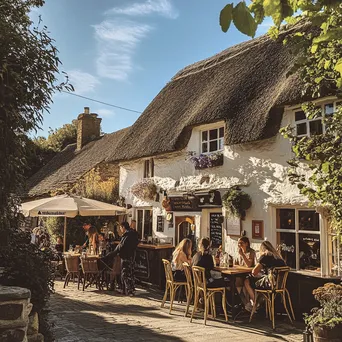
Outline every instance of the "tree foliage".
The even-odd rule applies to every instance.
[[[40,136],[32,139],[27,136],[26,143],[26,158],[27,160],[25,176],[27,178],[33,175],[52,159],[56,154],[64,149],[68,144],[76,143],[77,137],[77,131],[76,122],[74,121],[70,124],[66,124],[61,127],[57,129],[52,129],[50,128],[48,137],[46,138]]]
[[[25,167],[25,152],[26,134],[38,128],[42,121],[43,112],[48,110],[52,100],[53,92],[63,89],[71,89],[66,83],[57,84],[60,62],[53,39],[49,37],[46,27],[39,23],[35,28],[28,15],[32,7],[39,7],[44,4],[44,0],[0,0],[0,137],[0,231],[16,226],[16,217],[17,199],[14,194],[18,193],[22,184]]]
[[[249,7],[240,4],[246,1],[236,4],[229,4],[221,11],[220,22],[221,27],[224,32],[228,30],[232,21],[240,31],[254,38],[258,26],[263,22],[266,17],[270,17],[275,25],[269,30],[270,36],[275,39],[282,38],[285,45],[289,43],[297,48],[294,52],[298,56],[292,72],[298,72],[303,84],[302,94],[314,99],[329,93],[341,97],[342,81],[342,4],[340,0],[253,0]],[[338,108],[332,117],[324,118],[326,130],[323,134],[301,138],[297,138],[291,127],[286,127],[281,130],[282,134],[291,141],[295,158],[289,161],[289,176],[291,181],[298,186],[300,192],[307,197],[314,206],[322,206],[326,208],[333,228],[338,236],[342,231],[342,149],[341,145],[342,133],[342,108]],[[317,109],[312,101],[302,107],[308,118],[312,118],[318,115]],[[255,28],[249,23],[244,24],[244,17],[252,16],[255,24]],[[234,16],[234,11],[240,6],[239,14]],[[285,35],[279,35],[285,29],[289,29]],[[286,27],[280,27],[284,22],[288,23]],[[307,168],[311,172],[303,172]],[[244,26],[243,31],[240,26]]]
[[[297,63],[294,67],[293,72],[299,70],[304,83],[303,92],[314,96],[320,96],[323,90],[331,87],[340,89],[342,85],[342,51],[341,47],[342,29],[342,5],[340,0],[254,0],[248,7],[244,0],[235,5],[232,3],[227,5],[222,9],[220,17],[220,24],[223,31],[227,32],[232,21],[239,31],[251,37],[255,36],[257,28],[267,18],[271,18],[274,26],[270,28],[269,33],[273,38],[278,38],[283,23],[287,23],[289,27],[296,24],[295,32],[288,34],[283,43],[293,42],[296,47]]]
[[[69,90],[73,88],[66,83],[57,84],[60,62],[57,49],[52,38],[50,38],[47,29],[40,21],[35,28],[29,17],[29,13],[32,8],[43,6],[45,0],[0,0],[0,148],[0,267],[4,268],[0,280],[1,284],[26,287],[30,289],[35,312],[41,310],[45,304],[52,290],[53,283],[52,278],[51,257],[48,252],[42,252],[34,245],[30,243],[30,237],[21,232],[18,227],[18,208],[19,202],[18,195],[23,184],[24,174],[26,167],[27,135],[38,128],[42,121],[43,113],[49,110],[53,93],[62,89]]]

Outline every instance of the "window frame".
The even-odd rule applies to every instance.
[[[336,110],[338,104],[342,106],[342,101],[340,100],[330,100],[321,103],[317,105],[317,107],[321,107],[321,115],[322,116],[311,119],[306,118],[301,120],[296,121],[295,118],[295,113],[303,110],[302,109],[301,107],[297,107],[293,109],[294,124],[295,128],[295,133],[298,138],[305,137],[311,137],[312,135],[310,131],[310,122],[319,121],[321,121],[322,127],[322,134],[324,134],[326,130],[325,124],[323,121],[326,116],[325,110],[325,106],[331,104],[332,102],[333,106],[333,113],[327,115],[333,115],[333,114]],[[306,125],[306,134],[298,134],[298,133],[297,129],[298,125],[302,124],[305,123]]]
[[[153,234],[153,212],[152,208],[138,208],[140,209],[136,209],[135,217],[136,217],[137,224],[136,229],[139,234],[140,239],[144,239],[145,233],[145,227],[146,223],[145,220],[146,216],[146,211],[149,211],[150,213],[150,221],[151,237]],[[141,230],[139,226],[140,222],[138,219],[139,215],[139,212],[142,212],[142,225]],[[140,231],[141,231],[141,235],[140,236]]]
[[[205,129],[200,130],[200,154],[211,154],[216,152],[220,152],[224,150],[224,141],[225,129],[224,125],[221,125],[216,127]],[[210,142],[214,142],[212,141],[217,141],[217,147],[219,147],[221,141],[222,148],[214,151],[210,151]],[[210,139],[210,131],[214,130],[218,131],[217,132],[217,138],[215,139]],[[203,133],[207,131],[207,140],[203,140]],[[207,148],[207,152],[203,152],[203,144],[204,144],[206,143]],[[220,130],[223,129],[223,135],[224,136],[220,137]]]
[[[283,207],[277,207],[275,212],[276,216],[276,230],[275,228],[276,236],[276,244],[278,247],[278,233],[285,233],[294,234],[295,238],[295,254],[296,266],[295,270],[299,271],[320,272],[322,271],[322,266],[328,254],[324,250],[323,243],[322,245],[323,239],[322,235],[323,233],[322,220],[322,216],[315,209],[309,208],[293,207],[285,206]],[[321,266],[320,267],[321,271],[301,269],[300,266],[300,248],[299,243],[300,239],[300,234],[307,234],[318,235],[320,240],[321,247],[320,248],[320,262]],[[299,230],[299,211],[309,211],[317,213],[319,215],[318,219],[319,229],[318,231],[308,230]],[[278,224],[278,211],[282,209],[289,210],[295,210],[295,229],[285,229],[277,228]]]
[[[342,247],[342,243],[336,238],[336,234],[332,233],[329,233],[328,238],[328,260],[329,266],[328,264],[329,275],[334,276],[341,277],[342,273],[342,255],[341,251]],[[333,263],[333,259],[337,260],[338,264],[337,269],[337,273],[333,275],[333,269],[332,271]]]
[[[149,158],[144,160],[143,171],[143,178],[153,178],[154,176],[154,160],[153,158]]]

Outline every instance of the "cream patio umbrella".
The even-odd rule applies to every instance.
[[[78,196],[62,195],[58,196],[22,203],[21,210],[25,217],[47,217],[51,216],[58,217],[64,217],[64,243],[63,247],[65,252],[66,244],[66,240],[67,218],[73,218],[78,215],[83,216],[114,216],[126,213],[126,209],[122,207]]]

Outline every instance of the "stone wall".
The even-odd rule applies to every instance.
[[[27,342],[27,330],[29,319],[29,315],[31,311],[32,307],[30,300],[31,293],[28,289],[16,287],[7,287],[0,286],[0,342]]]

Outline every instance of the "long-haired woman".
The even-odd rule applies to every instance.
[[[255,265],[256,255],[255,250],[250,247],[250,242],[248,237],[244,236],[245,237],[240,237],[238,241],[238,248],[239,248],[238,252],[240,257],[239,256],[238,264],[242,266],[250,267],[254,267]]]
[[[203,267],[205,270],[205,275],[207,282],[207,286],[212,288],[217,287],[225,287],[226,285],[222,277],[217,279],[212,278],[211,272],[214,268],[214,259],[212,255],[210,253],[210,246],[211,248],[210,240],[207,238],[202,238],[199,243],[198,246],[199,251],[197,252],[193,258],[193,262],[192,265],[195,266]]]
[[[91,248],[92,246],[93,252],[94,254],[98,254],[99,248],[99,240],[97,231],[95,227],[91,226],[88,231],[89,244],[89,248]]]
[[[192,258],[191,259],[192,244],[191,240],[187,238],[184,238],[178,245],[173,253],[172,262],[172,267],[174,278],[177,281],[186,281],[185,273],[184,272],[183,267],[183,263],[186,262],[190,264],[191,264]]]
[[[269,241],[263,241],[260,246],[260,256],[258,262],[252,271],[252,277],[245,280],[245,286],[247,290],[252,301],[254,302],[255,296],[254,289],[266,289],[270,287],[268,275],[269,270],[275,267],[279,267],[286,266],[286,264],[279,252],[277,251]],[[247,310],[251,310],[251,305],[249,302],[246,307]],[[256,279],[261,272],[262,272],[262,276]]]

